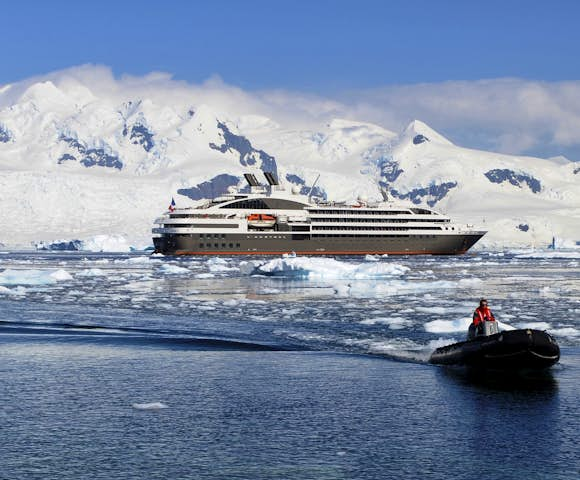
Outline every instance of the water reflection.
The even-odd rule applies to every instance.
[[[438,371],[439,376],[447,380],[450,380],[464,387],[469,386],[475,387],[480,390],[494,392],[505,392],[527,394],[539,394],[541,393],[550,395],[555,394],[558,390],[558,381],[554,374],[554,369],[549,369],[538,371],[509,371],[505,372],[477,369],[446,367],[440,367]]]

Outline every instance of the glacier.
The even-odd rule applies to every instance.
[[[134,245],[149,245],[152,223],[174,197],[180,208],[225,192],[231,186],[244,187],[243,172],[275,171],[285,183],[307,191],[320,173],[315,196],[352,202],[361,195],[371,200],[382,198],[381,190],[402,201],[428,205],[460,221],[490,231],[475,248],[492,249],[548,246],[555,236],[561,244],[575,248],[580,238],[580,167],[562,157],[546,159],[502,154],[461,147],[419,120],[412,121],[399,133],[362,120],[335,118],[331,103],[301,125],[272,110],[270,117],[254,110],[246,92],[235,90],[229,94],[238,101],[218,102],[219,84],[201,92],[196,86],[147,78],[108,79],[107,88],[97,88],[88,78],[101,75],[98,67],[85,67],[82,75],[73,69],[28,79],[1,88],[0,95],[0,217],[6,227],[0,233],[0,241],[6,248],[25,247],[40,243],[78,241],[92,251],[127,251]]]

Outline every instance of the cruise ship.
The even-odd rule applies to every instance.
[[[155,252],[167,255],[276,255],[288,253],[307,255],[365,255],[369,254],[414,255],[418,254],[447,255],[464,254],[487,232],[475,230],[470,226],[453,223],[449,217],[423,206],[391,201],[384,193],[385,201],[372,203],[361,197],[355,204],[323,201],[310,195],[303,195],[295,185],[290,191],[280,185],[274,173],[265,172],[267,185],[259,183],[255,175],[250,173],[244,175],[249,186],[243,194],[232,186],[226,194],[191,208],[172,208],[155,221],[156,225],[152,230]]]

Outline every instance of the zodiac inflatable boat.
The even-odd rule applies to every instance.
[[[532,329],[522,329],[498,332],[497,322],[484,322],[483,332],[469,340],[438,348],[433,352],[430,358],[430,363],[444,365],[459,365],[478,368],[501,370],[536,370],[548,368],[557,363],[560,357],[560,349],[555,339],[548,332]]]

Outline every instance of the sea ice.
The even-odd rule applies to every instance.
[[[516,323],[517,328],[522,329],[526,329],[547,330],[551,328],[550,324],[546,322],[522,322],[517,324]]]
[[[106,274],[102,269],[96,268],[92,268],[90,269],[86,269],[81,271],[76,274],[76,276],[86,277],[90,277],[105,276]]]
[[[289,257],[285,257],[263,262],[245,262],[240,265],[243,274],[288,277],[299,277],[313,279],[370,279],[400,276],[409,271],[408,267],[399,264],[367,262],[363,263],[347,263],[331,258]]]
[[[181,274],[192,273],[189,269],[175,265],[171,264],[163,264],[160,269],[163,273],[170,274]]]
[[[424,327],[427,332],[432,333],[450,333],[463,332],[467,333],[468,328],[472,321],[470,318],[460,318],[462,319],[448,320],[436,320],[425,323]]]
[[[436,320],[425,323],[424,328],[428,333],[450,333],[463,332],[467,335],[468,327],[472,322],[472,318],[459,318],[461,319],[449,320]],[[515,328],[508,324],[497,321],[500,330],[512,330]]]
[[[0,273],[0,285],[42,285],[53,284],[60,281],[72,280],[72,276],[66,271],[62,269],[54,270],[16,270],[6,269]]]
[[[161,402],[153,402],[151,403],[134,403],[133,402],[132,407],[139,410],[143,410],[152,411],[164,409],[165,409],[169,407],[165,404]]]
[[[218,273],[238,270],[238,268],[229,266],[227,261],[220,257],[215,257],[207,260],[207,265],[210,272]]]
[[[26,294],[26,290],[23,286],[18,286],[14,288],[9,288],[2,286],[0,286],[0,294],[19,296],[22,296]]]
[[[363,320],[358,323],[365,325],[386,325],[392,330],[400,330],[412,325],[413,322],[409,320],[402,317],[392,317],[388,318],[384,317],[377,317]]]

